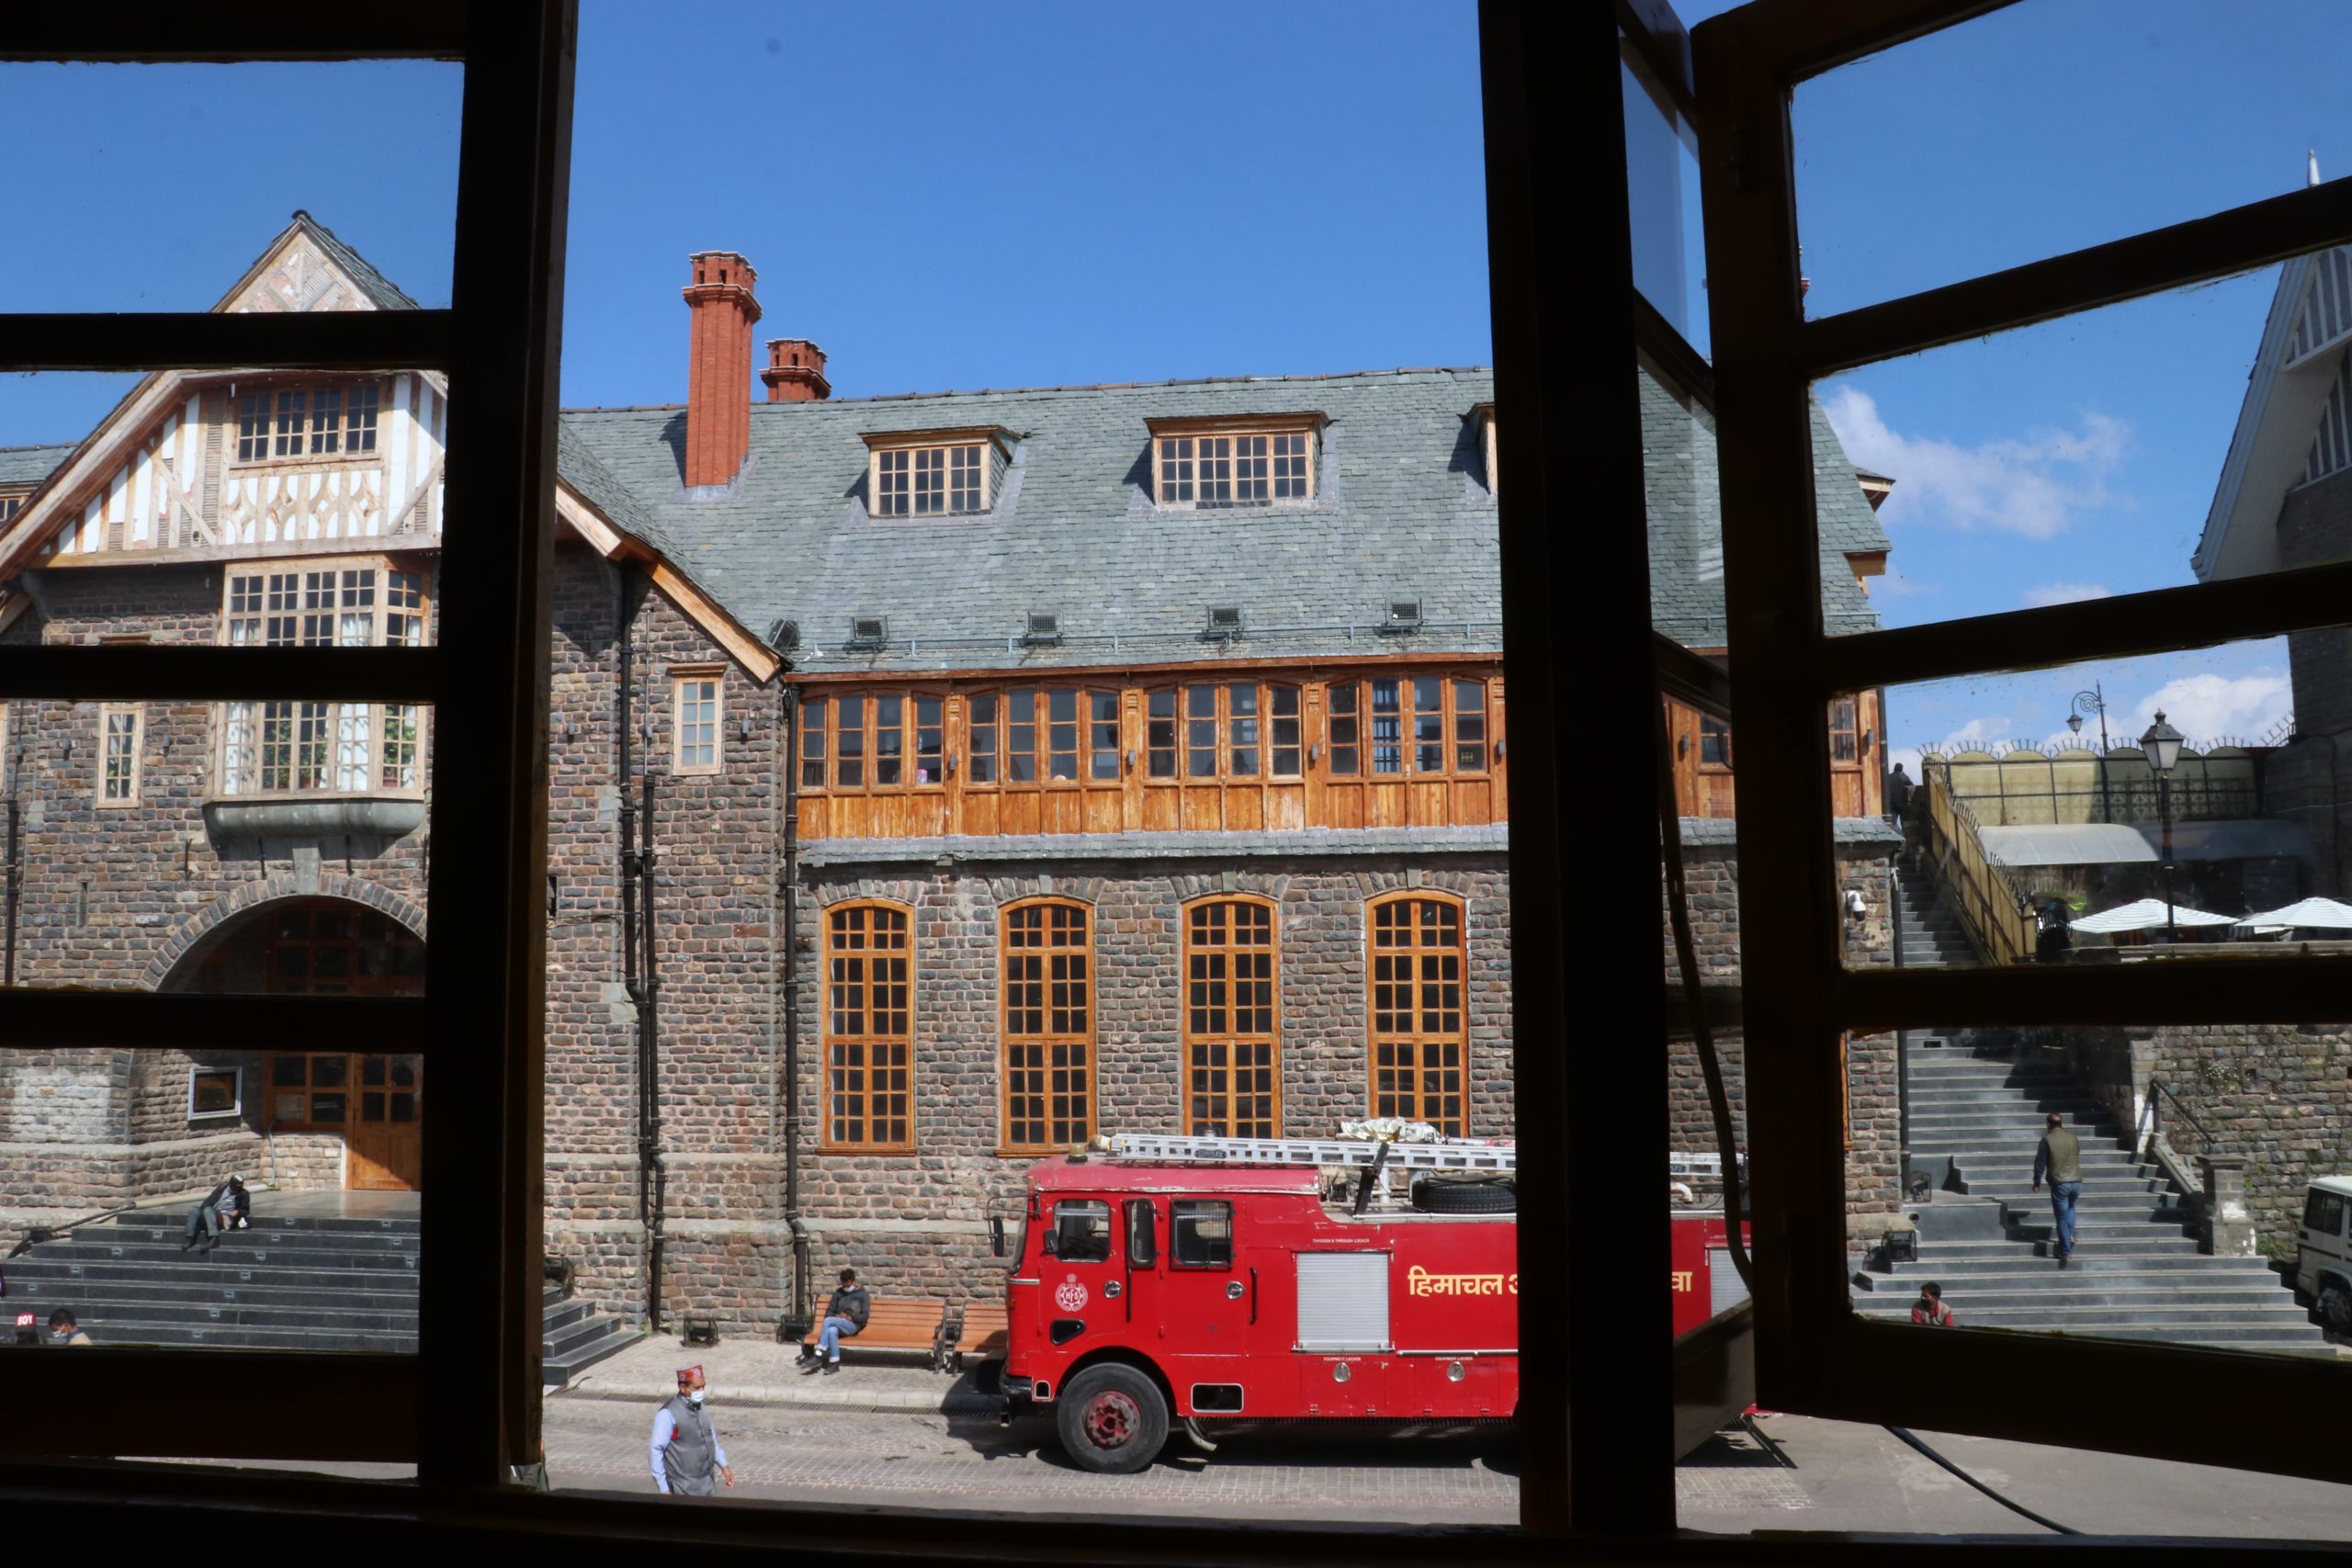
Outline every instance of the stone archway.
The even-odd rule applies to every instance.
[[[205,959],[224,941],[233,937],[253,915],[272,906],[313,899],[329,900],[375,910],[423,942],[428,937],[426,911],[421,905],[379,885],[351,876],[285,873],[247,884],[216,900],[183,925],[152,959],[140,979],[143,988],[159,991],[189,989]]]

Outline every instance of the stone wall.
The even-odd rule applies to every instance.
[[[2218,1146],[2205,1151],[2198,1134],[2165,1107],[2166,1141],[2185,1157],[2209,1151],[2245,1156],[2247,1201],[2264,1249],[2290,1248],[2306,1186],[2312,1177],[2352,1172],[2352,1024],[2280,1025],[2167,1026],[2152,1031],[2144,1046],[2148,1070],[2178,1095]]]

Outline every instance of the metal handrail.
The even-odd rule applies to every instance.
[[[2188,1107],[2168,1085],[2158,1079],[2151,1079],[2149,1087],[2148,1105],[2152,1136],[2161,1137],[2162,1134],[2162,1116],[2158,1105],[2158,1096],[2170,1100],[2179,1113],[2198,1134],[2205,1149],[2213,1150],[2217,1142]]]
[[[121,1207],[99,1213],[55,1226],[30,1226],[7,1255],[9,1260],[20,1257],[34,1247],[69,1235],[82,1226],[96,1224],[139,1209],[142,1205],[135,1202]]]

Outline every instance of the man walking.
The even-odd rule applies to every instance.
[[[199,1225],[206,1232],[202,1250],[209,1252],[217,1247],[219,1233],[226,1224],[229,1228],[240,1228],[249,1218],[249,1196],[241,1175],[232,1174],[213,1189],[188,1216],[183,1251],[197,1247]]]
[[[698,1365],[680,1370],[677,1374],[678,1393],[659,1409],[654,1419],[650,1448],[650,1466],[660,1494],[672,1496],[716,1496],[719,1479],[731,1490],[737,1483],[705,1409],[706,1384],[702,1367]]]
[[[799,1359],[805,1371],[821,1371],[826,1376],[839,1371],[841,1338],[856,1336],[866,1324],[870,1308],[869,1293],[857,1282],[854,1269],[843,1268],[839,1274],[839,1287],[831,1296],[821,1321],[819,1343],[814,1352],[804,1346]]]
[[[2081,1195],[2082,1180],[2077,1138],[2064,1127],[2064,1116],[2053,1111],[2046,1117],[2046,1131],[2039,1144],[2033,1169],[2032,1190],[2038,1190],[2045,1178],[2050,1181],[2056,1235],[2056,1253],[2059,1268],[2065,1269],[2075,1241],[2075,1208]]]
[[[1888,822],[1899,830],[1905,830],[1910,802],[1915,786],[1908,775],[1904,763],[1896,762],[1884,784],[1884,802]]]

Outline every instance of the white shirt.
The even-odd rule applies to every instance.
[[[661,1493],[666,1495],[670,1490],[663,1460],[663,1451],[673,1439],[675,1430],[675,1420],[666,1403],[655,1416],[649,1451],[650,1472]],[[723,1470],[729,1463],[713,1427],[713,1451],[716,1464]]]

